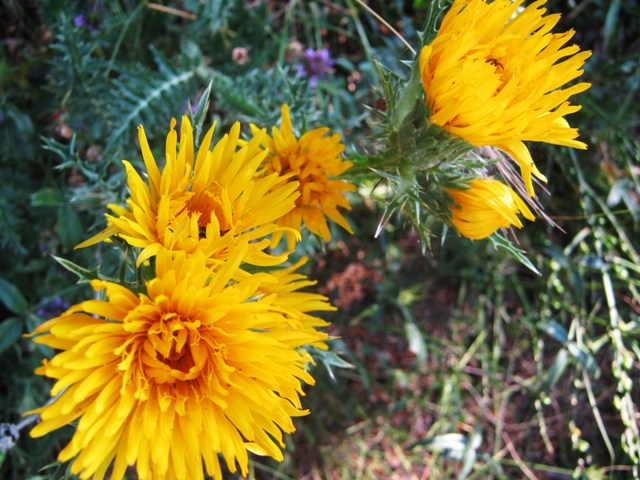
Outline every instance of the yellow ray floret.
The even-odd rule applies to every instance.
[[[532,221],[536,218],[520,197],[508,186],[496,180],[490,179],[476,179],[470,183],[468,189],[446,189],[447,194],[454,200],[455,204],[450,207],[451,221],[460,234],[471,239],[484,239],[500,228],[515,226],[521,229],[523,225],[517,214],[521,214],[527,219]]]
[[[583,73],[582,67],[591,54],[575,45],[567,45],[575,32],[551,33],[561,15],[545,15],[544,0],[539,0],[519,11],[522,1],[498,0],[488,3],[484,0],[455,0],[451,8],[444,17],[437,35],[431,44],[423,47],[419,58],[422,81],[430,111],[430,121],[457,136],[476,146],[495,146],[512,156],[519,165],[529,195],[533,195],[532,175],[545,182],[545,177],[536,167],[524,141],[537,141],[585,149],[587,144],[577,140],[578,130],[569,126],[564,116],[577,111],[582,107],[568,103],[569,97],[590,88],[589,82],[565,86]]]
[[[277,224],[297,231],[301,229],[302,223],[311,232],[327,241],[331,239],[327,218],[335,222],[349,232],[353,233],[352,228],[338,209],[350,210],[350,205],[344,192],[355,191],[355,186],[343,180],[336,178],[351,167],[353,163],[341,159],[340,155],[345,148],[338,133],[328,136],[329,128],[319,128],[305,132],[299,139],[294,134],[287,104],[283,105],[280,129],[274,126],[271,136],[264,137],[263,143],[270,153],[263,163],[264,170],[269,173],[276,172],[282,176],[286,183],[295,183],[300,194],[296,201],[295,208],[280,218]],[[284,231],[274,233],[271,246],[276,246],[282,238]],[[292,251],[295,241],[295,236],[287,232],[288,249]],[[251,126],[255,135],[260,131],[256,127]]]
[[[30,433],[37,438],[76,420],[78,425],[70,442],[59,454],[60,461],[72,460],[71,471],[82,479],[102,480],[111,467],[110,479],[122,480],[128,467],[135,465],[137,478],[201,480],[207,475],[222,480],[219,455],[224,458],[230,471],[248,472],[248,451],[282,460],[283,434],[294,431],[292,418],[309,413],[301,407],[302,383],[313,384],[314,380],[305,368],[312,359],[302,346],[321,343],[328,337],[314,327],[326,324],[308,313],[311,309],[326,310],[333,308],[321,297],[306,298],[289,294],[306,280],[302,277],[290,278],[290,270],[276,276],[238,272],[238,266],[247,253],[247,242],[242,242],[214,274],[205,265],[204,254],[160,251],[156,259],[156,278],[146,283],[146,293],[137,295],[122,286],[105,281],[92,281],[93,289],[104,292],[105,300],[91,300],[78,304],[34,330],[35,342],[63,350],[36,371],[57,380],[50,394],[59,396],[53,403],[28,413],[39,413],[42,421]]]
[[[268,152],[260,146],[266,135],[266,130],[255,131],[252,139],[246,143],[240,140],[240,126],[237,122],[226,135],[211,148],[215,124],[209,129],[196,155],[192,128],[188,118],[183,115],[178,150],[178,135],[175,129],[176,123],[173,119],[166,140],[164,167],[160,170],[149,146],[143,127],[137,127],[147,178],[146,182],[129,162],[124,161],[130,195],[126,206],[108,205],[113,214],[106,214],[108,226],[105,230],[77,247],[82,248],[117,235],[131,245],[142,249],[137,261],[138,265],[164,249],[189,253],[199,250],[203,252],[209,264],[224,261],[240,240],[250,241],[245,262],[262,266],[280,264],[286,257],[272,257],[263,251],[269,244],[268,237],[279,230],[277,222],[294,208],[298,195],[296,182],[283,183],[277,173],[266,175],[257,173]]]
[[[299,291],[307,287],[314,286],[317,282],[309,279],[304,274],[296,273],[298,269],[307,263],[308,259],[305,257],[290,267],[274,271],[271,275],[274,281],[262,285],[261,292],[266,296],[264,301],[270,300],[272,308],[277,308],[295,331],[305,331],[310,328],[326,327],[328,323],[320,318],[309,314],[308,312],[325,311],[335,311],[336,307],[332,306],[323,295],[315,293]],[[326,351],[327,345],[323,342],[319,342],[312,345]]]

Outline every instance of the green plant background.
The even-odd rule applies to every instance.
[[[638,369],[640,358],[640,246],[639,239],[640,125],[640,8],[635,0],[550,1],[547,8],[563,14],[562,29],[576,29],[575,42],[593,52],[583,77],[594,86],[576,100],[584,108],[570,120],[590,147],[585,151],[532,145],[535,161],[550,181],[540,200],[560,229],[537,221],[518,233],[519,245],[542,275],[536,275],[488,242],[472,242],[449,233],[423,254],[419,235],[401,218],[391,220],[376,239],[374,234],[385,207],[373,183],[361,183],[349,217],[356,235],[335,231],[330,245],[307,241],[301,248],[312,257],[308,273],[341,310],[330,316],[333,347],[354,368],[315,368],[316,386],[308,391],[306,402],[313,414],[297,421],[297,433],[289,438],[285,461],[279,464],[256,457],[251,462],[250,478],[364,479],[535,478],[627,479],[638,475],[640,460]],[[170,4],[188,17],[160,11],[133,0],[80,2],[0,0],[0,422],[19,423],[22,412],[46,402],[50,384],[32,371],[51,351],[22,337],[45,319],[53,298],[73,304],[91,293],[53,259],[52,255],[108,273],[118,271],[122,258],[108,248],[73,251],[73,246],[103,226],[105,203],[122,200],[126,192],[121,158],[140,164],[135,125],[143,123],[153,148],[161,152],[170,118],[189,111],[212,81],[208,120],[217,120],[222,132],[236,120],[268,127],[277,123],[282,102],[289,103],[295,124],[343,131],[347,156],[359,157],[373,143],[374,117],[366,107],[379,104],[381,93],[372,60],[402,74],[411,55],[395,35],[352,0],[177,1]],[[34,441],[24,428],[15,447],[0,454],[1,479],[70,478],[54,457],[72,432],[69,428]],[[369,1],[369,5],[416,46],[430,1]],[[334,71],[314,86],[297,72],[303,49],[327,47],[335,60]],[[247,49],[247,63],[234,61],[235,48]]]

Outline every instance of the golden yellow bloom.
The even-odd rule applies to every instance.
[[[148,177],[148,186],[129,162],[124,161],[130,194],[126,207],[110,204],[113,215],[107,214],[108,226],[103,232],[80,244],[77,248],[89,246],[117,234],[130,245],[143,249],[137,260],[138,265],[164,249],[187,252],[202,251],[210,263],[223,261],[241,238],[250,241],[245,262],[257,265],[273,265],[281,263],[286,257],[272,257],[262,251],[270,245],[267,237],[279,229],[276,222],[294,208],[297,196],[297,182],[283,183],[277,173],[268,175],[256,174],[268,152],[260,146],[266,135],[266,130],[256,130],[252,139],[247,142],[240,141],[240,124],[234,124],[229,132],[210,150],[215,124],[208,131],[196,155],[192,128],[188,118],[182,116],[180,147],[177,152],[177,135],[173,119],[166,140],[166,162],[161,172],[149,146],[143,127],[139,125],[138,132],[142,154]]]
[[[270,154],[262,165],[266,172],[276,172],[286,178],[286,182],[295,182],[300,184],[296,187],[300,193],[295,208],[280,218],[278,225],[300,231],[302,223],[313,233],[320,236],[326,241],[330,241],[331,237],[326,218],[331,219],[352,234],[352,228],[337,208],[341,207],[350,210],[350,205],[343,193],[355,190],[355,186],[343,180],[333,178],[343,173],[352,166],[352,162],[341,160],[340,155],[344,149],[338,133],[326,137],[329,130],[325,127],[308,131],[298,139],[294,135],[287,105],[282,105],[281,128],[273,127],[272,136],[267,136],[264,143]],[[272,246],[277,246],[284,232],[280,231],[275,233],[272,239]],[[287,233],[288,249],[293,251],[295,238],[291,233]],[[254,133],[258,131],[256,127],[252,127]]]
[[[560,19],[560,14],[545,15],[544,0],[539,0],[519,11],[522,0],[497,0],[487,3],[483,0],[455,0],[451,8],[444,17],[437,35],[430,45],[423,47],[419,58],[422,81],[430,111],[430,121],[475,146],[495,146],[512,156],[519,165],[528,193],[533,196],[532,174],[541,180],[547,181],[536,167],[528,150],[523,141],[538,141],[584,149],[587,145],[577,140],[578,130],[570,127],[564,116],[578,111],[581,107],[568,102],[569,97],[590,88],[590,83],[579,83],[566,88],[560,88],[583,74],[582,66],[591,53],[587,51],[580,52],[577,45],[564,46],[574,35],[573,31],[555,34],[550,32]]]
[[[265,283],[261,289],[262,294],[273,296],[272,306],[280,311],[292,329],[299,331],[305,331],[327,326],[328,322],[307,313],[314,311],[335,311],[337,308],[328,303],[326,297],[317,293],[303,292],[299,291],[318,282],[308,279],[304,274],[296,273],[296,270],[306,264],[309,259],[305,257],[290,267],[274,271],[270,273],[276,282]],[[328,346],[323,342],[313,343],[313,346],[325,350]]]
[[[248,451],[282,460],[283,434],[295,431],[291,418],[309,413],[301,407],[302,383],[315,383],[306,368],[312,358],[301,346],[321,343],[328,337],[313,327],[325,323],[303,311],[308,307],[323,310],[331,309],[324,299],[290,303],[285,294],[263,294],[281,280],[264,273],[251,275],[237,270],[248,249],[246,241],[240,244],[214,274],[206,267],[204,254],[161,251],[156,258],[156,278],[146,283],[146,292],[136,295],[123,286],[95,279],[91,284],[96,291],[104,291],[106,299],[84,301],[37,328],[34,341],[62,351],[36,371],[57,380],[50,393],[59,396],[54,402],[29,413],[39,413],[42,421],[30,433],[36,438],[77,420],[77,427],[69,444],[58,454],[61,461],[73,460],[70,471],[84,479],[101,480],[111,465],[111,480],[122,480],[128,465],[135,465],[138,479],[203,479],[205,474],[222,479],[219,452],[231,471],[248,472]],[[295,290],[295,283],[282,280]]]
[[[455,189],[446,189],[447,194],[454,200],[457,205],[451,205],[450,210],[452,215],[451,222],[463,236],[473,239],[484,239],[500,228],[514,226],[522,228],[523,224],[518,217],[520,213],[529,220],[534,221],[535,217],[527,206],[517,194],[508,186],[496,180],[490,179],[476,179],[469,184],[469,188],[465,190]]]

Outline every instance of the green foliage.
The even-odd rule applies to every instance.
[[[595,52],[585,72],[593,87],[576,100],[585,107],[573,120],[590,146],[586,152],[573,153],[557,147],[532,151],[549,174],[549,195],[540,199],[561,230],[538,223],[519,232],[518,244],[498,236],[487,242],[472,242],[438,230],[433,221],[447,217],[448,200],[433,185],[434,166],[403,156],[419,147],[421,158],[457,158],[469,145],[449,142],[454,154],[424,153],[442,144],[407,132],[422,132],[426,112],[407,105],[398,86],[409,78],[413,96],[420,91],[419,78],[401,62],[412,58],[401,42],[354,1],[234,2],[230,0],[174,2],[186,17],[153,9],[145,2],[6,2],[0,58],[0,422],[20,422],[22,412],[46,403],[50,383],[32,372],[51,351],[22,337],[54,314],[50,306],[88,299],[87,279],[118,278],[135,287],[140,281],[113,248],[73,251],[75,244],[104,227],[105,204],[122,201],[126,191],[121,158],[142,164],[135,129],[143,123],[156,158],[162,158],[169,119],[192,114],[201,130],[217,119],[225,128],[236,120],[268,128],[277,123],[282,102],[290,104],[293,121],[302,130],[322,125],[343,133],[361,196],[352,197],[355,236],[332,232],[337,241],[328,246],[307,239],[302,246],[314,259],[318,288],[340,306],[329,333],[336,338],[330,352],[315,351],[318,383],[304,401],[313,414],[299,420],[283,463],[254,458],[250,478],[531,478],[638,478],[640,462],[638,367],[640,360],[640,259],[638,250],[640,171],[639,114],[640,58],[636,24],[640,14],[634,0],[594,1],[587,8],[562,0],[549,3],[576,32],[576,43]],[[1,478],[74,478],[54,459],[71,432],[64,431],[33,441],[24,428],[16,446],[0,457]],[[428,40],[441,8],[427,9],[433,1],[367,2],[415,47]],[[315,86],[298,73],[303,49],[325,47],[336,60],[334,71]],[[381,138],[392,139],[394,166],[366,163],[367,153],[383,144]],[[437,181],[453,187],[464,185],[472,156],[463,164],[449,163],[449,177]],[[392,116],[395,129],[379,134],[375,122]],[[388,186],[372,183],[369,167],[377,168]],[[246,49],[247,61],[233,60],[236,47]]]
[[[132,151],[124,149],[123,145],[129,145],[134,137],[136,124],[146,124],[151,136],[164,131],[168,120],[158,122],[159,118],[179,115],[181,107],[185,106],[188,98],[196,93],[194,81],[197,69],[203,60],[201,56],[180,52],[178,65],[172,66],[152,43],[135,45],[129,44],[135,28],[142,28],[143,3],[134,8],[121,10],[117,4],[109,4],[114,9],[100,26],[93,29],[76,25],[71,17],[61,13],[53,27],[54,40],[52,44],[51,75],[53,82],[50,88],[60,96],[61,106],[67,113],[69,126],[81,136],[83,141],[103,147],[107,155]]]

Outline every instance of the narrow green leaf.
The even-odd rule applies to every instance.
[[[568,354],[566,349],[562,348],[556,356],[553,363],[550,368],[546,373],[541,383],[538,388],[539,391],[546,392],[558,381],[565,371],[568,364]]]
[[[94,269],[90,270],[80,266],[66,259],[52,255],[55,260],[68,271],[78,276],[80,279],[79,283],[83,283],[95,279],[99,278],[99,267],[95,267]]]
[[[18,317],[9,317],[0,322],[0,354],[16,343],[22,334],[23,330],[22,320]]]
[[[196,112],[192,116],[192,123],[194,126],[194,132],[195,148],[197,149],[200,144],[201,138],[204,128],[203,128],[210,102],[210,96],[213,82],[211,80],[199,100]],[[189,105],[189,111],[191,111],[191,105]]]
[[[51,188],[44,188],[33,193],[30,198],[31,200],[31,206],[36,207],[55,207],[59,206],[62,202],[62,197],[59,190]]]
[[[568,341],[568,333],[564,326],[553,320],[547,320],[549,321],[544,321],[538,324],[537,328],[543,332],[549,335],[564,346]]]
[[[586,350],[584,346],[580,347],[576,343],[569,340],[568,333],[564,326],[553,320],[542,322],[538,325],[538,329],[547,334],[562,345],[563,349],[576,359],[591,376],[598,378],[600,374],[599,366],[590,351]]]
[[[381,311],[380,305],[373,303],[365,308],[359,313],[354,317],[354,320],[361,320],[374,317],[380,315]]]
[[[522,264],[528,268],[534,273],[540,276],[541,274],[529,259],[526,255],[526,252],[516,247],[504,237],[498,234],[492,234],[489,238],[493,245],[497,249],[503,249],[510,253],[510,254]]]
[[[482,442],[482,436],[480,430],[476,428],[471,435],[471,439],[464,453],[461,463],[462,463],[460,471],[457,477],[457,480],[463,480],[467,478],[472,471],[477,455],[477,451]]]
[[[567,348],[569,352],[582,366],[587,372],[591,376],[595,378],[599,378],[600,374],[600,369],[598,364],[593,355],[582,346],[582,347],[572,342],[567,344]]]
[[[57,216],[57,227],[60,240],[63,246],[67,249],[71,249],[81,241],[83,236],[83,229],[78,215],[74,209],[67,205],[63,205],[58,209]]]
[[[609,7],[605,19],[603,31],[604,35],[604,39],[605,49],[608,49],[612,43],[612,39],[613,39],[617,29],[617,25],[621,4],[621,0],[612,0],[609,5]]]
[[[312,356],[321,362],[327,370],[332,380],[336,380],[334,372],[334,368],[345,368],[350,369],[354,368],[354,365],[350,363],[341,357],[340,357],[338,353],[330,350],[321,350],[313,347]]]
[[[405,331],[409,344],[409,350],[415,354],[418,365],[423,365],[427,360],[427,349],[425,340],[421,332],[413,322],[405,322]]]
[[[28,305],[26,300],[18,288],[11,283],[0,277],[0,299],[7,309],[16,314],[22,314],[26,313]]]

